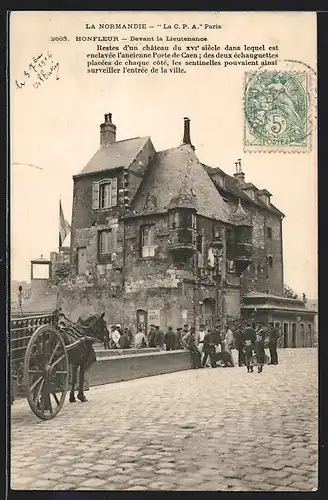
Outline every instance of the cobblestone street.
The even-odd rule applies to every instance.
[[[26,400],[16,400],[12,408],[11,485],[12,489],[71,490],[158,490],[297,491],[317,489],[317,454],[318,450],[317,417],[317,349],[286,349],[279,351],[279,366],[265,366],[263,374],[247,374],[244,367],[191,370],[96,387],[87,392],[88,403],[66,404],[58,416],[50,421],[41,421],[32,414]]]

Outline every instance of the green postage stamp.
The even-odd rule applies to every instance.
[[[308,89],[308,73],[304,71],[266,71],[248,72],[245,75],[244,98],[244,150],[249,152],[256,151],[305,152],[311,150],[311,121],[309,120],[310,108]]]

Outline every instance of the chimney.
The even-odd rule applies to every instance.
[[[235,161],[236,171],[235,175],[234,173],[234,178],[238,180],[241,184],[244,184],[245,182],[245,174],[246,173],[242,172],[242,168],[241,159],[238,159],[236,163]]]
[[[106,146],[116,141],[116,127],[112,122],[112,113],[108,113],[104,115],[104,121],[105,122],[100,125],[100,145],[102,146]]]
[[[188,144],[193,148],[191,149],[195,149],[191,142],[190,131],[190,119],[186,117],[184,119],[184,131],[183,140],[183,144]]]

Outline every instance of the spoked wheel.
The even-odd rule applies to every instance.
[[[62,336],[56,329],[47,325],[38,328],[33,334],[28,344],[24,360],[24,382],[27,393],[27,399],[30,407],[35,415],[44,420],[49,420],[55,417],[63,407],[68,387],[69,368],[67,352],[65,346]]]

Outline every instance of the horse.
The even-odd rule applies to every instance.
[[[75,388],[77,381],[77,373],[79,368],[79,381],[77,399],[86,403],[87,399],[83,391],[85,373],[96,360],[96,354],[93,345],[96,341],[103,341],[105,335],[108,335],[107,325],[104,319],[105,312],[98,314],[94,314],[85,319],[79,318],[76,323],[72,323],[64,314],[59,312],[58,319],[58,326],[64,338],[68,357],[68,361],[72,368],[71,390],[69,396],[69,402],[72,403],[76,402],[75,394]]]

